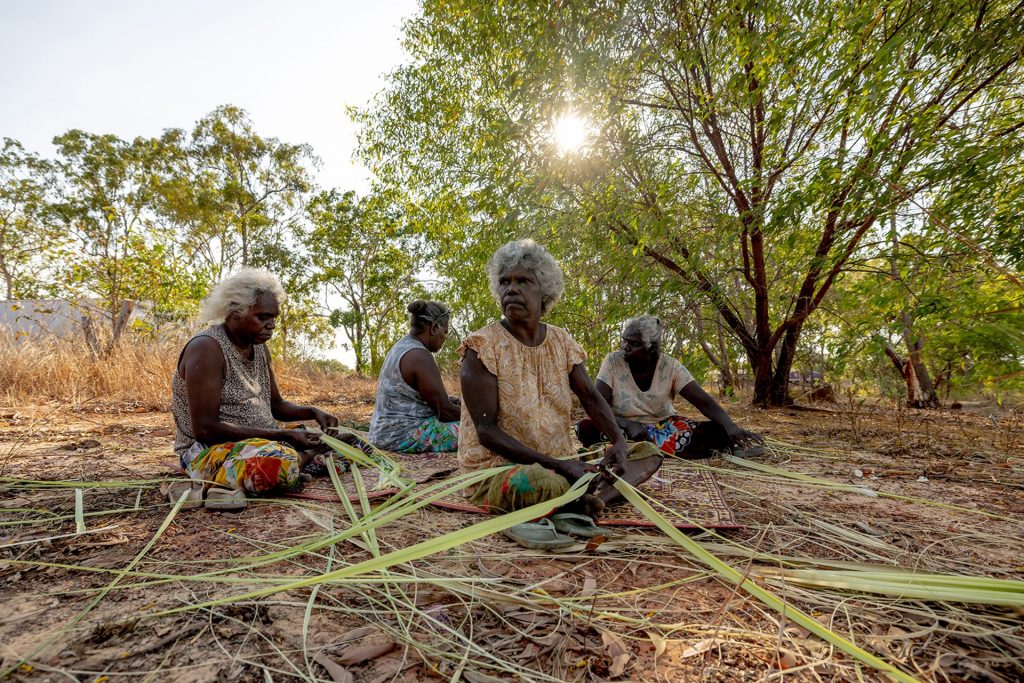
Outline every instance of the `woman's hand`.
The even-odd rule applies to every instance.
[[[610,470],[620,477],[624,475],[626,470],[626,464],[628,452],[628,448],[625,441],[619,441],[608,446],[601,462],[602,466]]]
[[[329,429],[337,427],[339,423],[339,421],[337,417],[318,408],[314,407],[311,408],[315,420],[323,432],[327,432]]]
[[[725,427],[726,432],[734,447],[743,448],[750,446],[752,443],[761,444],[765,443],[763,437],[756,433],[738,427],[735,423],[732,423]]]
[[[645,425],[636,421],[625,419],[619,419],[618,423],[622,430],[627,440],[636,442],[643,441],[649,441],[648,433]]]
[[[556,472],[564,477],[572,484],[585,474],[589,472],[594,472],[598,471],[597,466],[582,462],[578,460],[557,460]]]
[[[323,446],[318,433],[305,429],[293,429],[289,430],[282,430],[279,439],[285,441],[290,444],[295,448],[300,451],[310,450],[322,447]]]

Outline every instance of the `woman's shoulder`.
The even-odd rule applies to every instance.
[[[659,360],[661,369],[660,372],[666,376],[680,378],[684,383],[688,383],[693,377],[689,370],[678,360],[673,357],[662,353]]]
[[[568,343],[577,344],[576,340],[573,337],[565,328],[550,324],[546,324],[547,328],[547,338],[560,343]]]
[[[482,348],[493,346],[501,337],[502,328],[500,322],[495,322],[471,332],[462,339],[458,348],[458,356],[464,355],[465,351],[470,349],[478,351]]]

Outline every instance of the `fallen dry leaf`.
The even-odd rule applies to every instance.
[[[687,648],[680,653],[680,658],[684,659],[699,655],[711,649],[716,644],[717,640],[712,638],[713,639],[704,639]]]
[[[785,651],[772,658],[772,667],[778,670],[788,670],[798,665],[798,661],[795,655],[791,652]]]
[[[609,631],[601,631],[602,641],[611,660],[609,668],[609,675],[613,677],[618,677],[622,675],[630,658],[630,653],[625,643],[621,637]]]
[[[388,641],[355,646],[343,649],[337,656],[337,659],[340,664],[345,666],[359,664],[379,657],[392,651],[396,647],[396,643],[389,639]]]
[[[351,672],[342,666],[336,663],[322,653],[318,653],[313,657],[313,661],[319,664],[327,671],[331,678],[335,683],[354,683],[354,678]]]
[[[652,630],[646,630],[645,632],[650,639],[655,649],[655,658],[661,656],[665,651],[667,647],[667,641],[665,637],[658,633]]]

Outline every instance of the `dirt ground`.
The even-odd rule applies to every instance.
[[[489,536],[403,568],[445,576],[486,577],[495,593],[526,590],[549,602],[546,612],[431,584],[407,584],[406,602],[371,584],[324,586],[304,626],[310,587],[224,605],[194,608],[197,604],[289,577],[298,578],[371,557],[365,546],[349,542],[269,563],[266,554],[321,536],[323,520],[344,527],[345,512],[283,501],[257,501],[241,514],[181,511],[148,548],[170,510],[160,484],[171,477],[172,417],[146,406],[89,402],[74,408],[61,404],[0,406],[0,666],[12,680],[43,681],[487,680],[525,678],[462,659],[451,641],[432,636],[442,622],[484,648],[556,680],[885,680],[880,674],[831,649],[814,636],[715,578],[656,530],[638,530],[617,539],[555,555],[522,550],[501,536]],[[1024,579],[1024,416],[974,405],[963,411],[905,411],[878,405],[830,405],[821,410],[761,411],[737,404],[726,406],[738,422],[767,436],[775,446],[762,463],[891,495],[871,496],[785,480],[716,460],[709,463],[744,528],[698,537],[727,550],[729,542],[778,556],[886,564],[925,571]],[[820,621],[922,680],[1020,680],[1024,672],[1020,613],[1008,608],[942,603],[772,586]],[[382,551],[407,546],[481,521],[476,516],[425,507],[377,531]],[[336,392],[304,396],[353,424],[366,423],[372,411],[373,383],[356,380]],[[84,533],[76,533],[75,488],[32,487],[28,480],[122,483],[119,488],[83,488]],[[753,577],[750,560],[723,552],[720,556]],[[203,580],[219,569],[231,580]]]

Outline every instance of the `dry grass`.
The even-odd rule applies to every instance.
[[[170,405],[170,388],[172,373],[185,338],[155,340],[138,337],[128,337],[106,357],[94,357],[84,342],[76,340],[42,340],[29,343],[16,341],[7,335],[0,337],[0,399],[8,405],[58,401],[73,409],[88,403],[130,403],[153,410],[167,410]],[[312,362],[275,359],[274,368],[279,387],[284,395],[332,396],[332,387],[339,387],[349,374],[330,369],[325,369]],[[347,383],[372,384],[374,380],[354,377]]]

